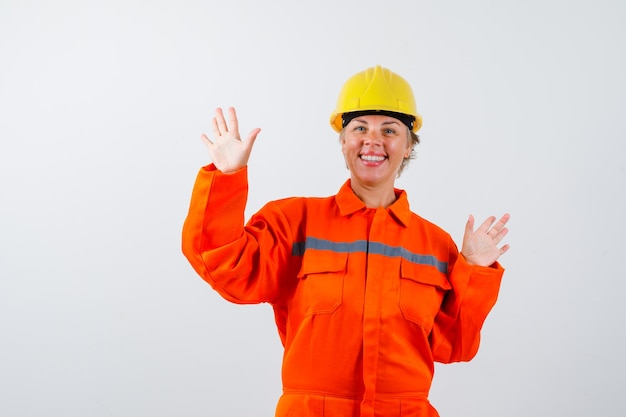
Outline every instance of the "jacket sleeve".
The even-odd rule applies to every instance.
[[[449,280],[452,288],[444,297],[441,308],[435,319],[435,324],[430,336],[434,361],[445,363],[471,360],[477,353],[480,341],[480,331],[487,316],[496,302],[504,269],[496,262],[491,267],[472,266],[467,263],[462,254],[458,253],[456,246],[451,242],[451,269],[449,273]]]
[[[270,203],[258,213],[244,227],[244,216],[248,190],[247,175],[247,168],[243,168],[235,173],[224,174],[217,170],[212,164],[201,169],[197,176],[192,195],[189,211],[183,226],[182,237],[182,251],[196,272],[224,298],[234,303],[247,304],[274,301],[280,294],[280,278],[291,250],[291,243],[290,231],[285,218],[275,203]]]

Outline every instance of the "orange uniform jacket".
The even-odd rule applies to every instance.
[[[357,417],[438,416],[427,398],[433,375],[434,361],[445,363],[470,360],[477,352],[482,324],[496,300],[503,271],[498,263],[490,267],[468,266],[448,233],[410,211],[406,193],[396,189],[397,200],[387,208],[369,209],[352,193],[349,179],[335,196],[323,198],[288,198],[268,203],[244,225],[244,212],[248,188],[246,167],[227,176],[210,165],[200,170],[193,191],[189,212],[183,227],[183,252],[197,273],[227,300],[236,303],[270,303],[273,307],[279,334],[284,347],[283,392],[277,407],[276,417]]]

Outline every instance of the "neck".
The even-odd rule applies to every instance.
[[[395,190],[394,192],[393,184],[390,186],[386,184],[374,185],[361,184],[351,180],[351,187],[353,191],[362,202],[369,208],[377,208],[381,207],[385,208],[392,204],[396,199]]]

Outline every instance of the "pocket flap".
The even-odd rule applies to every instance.
[[[423,284],[434,286],[442,289],[443,290],[449,290],[452,288],[448,280],[446,275],[438,271],[434,266],[428,265],[416,264],[403,259],[401,260],[401,277],[407,279]]]
[[[348,254],[329,251],[322,251],[313,249],[309,249],[304,254],[300,271],[299,278],[303,278],[310,274],[328,273],[345,271],[347,263]]]

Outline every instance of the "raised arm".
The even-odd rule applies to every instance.
[[[498,246],[509,230],[505,226],[510,217],[507,213],[498,222],[493,215],[487,219],[474,231],[474,217],[470,215],[466,225],[461,256],[457,256],[455,245],[450,258],[455,259],[449,278],[452,288],[445,297],[435,321],[435,325],[431,334],[431,340],[434,360],[445,363],[470,360],[477,352],[480,342],[480,331],[487,316],[496,302],[502,277],[504,270],[496,260],[509,249],[509,245]]]

